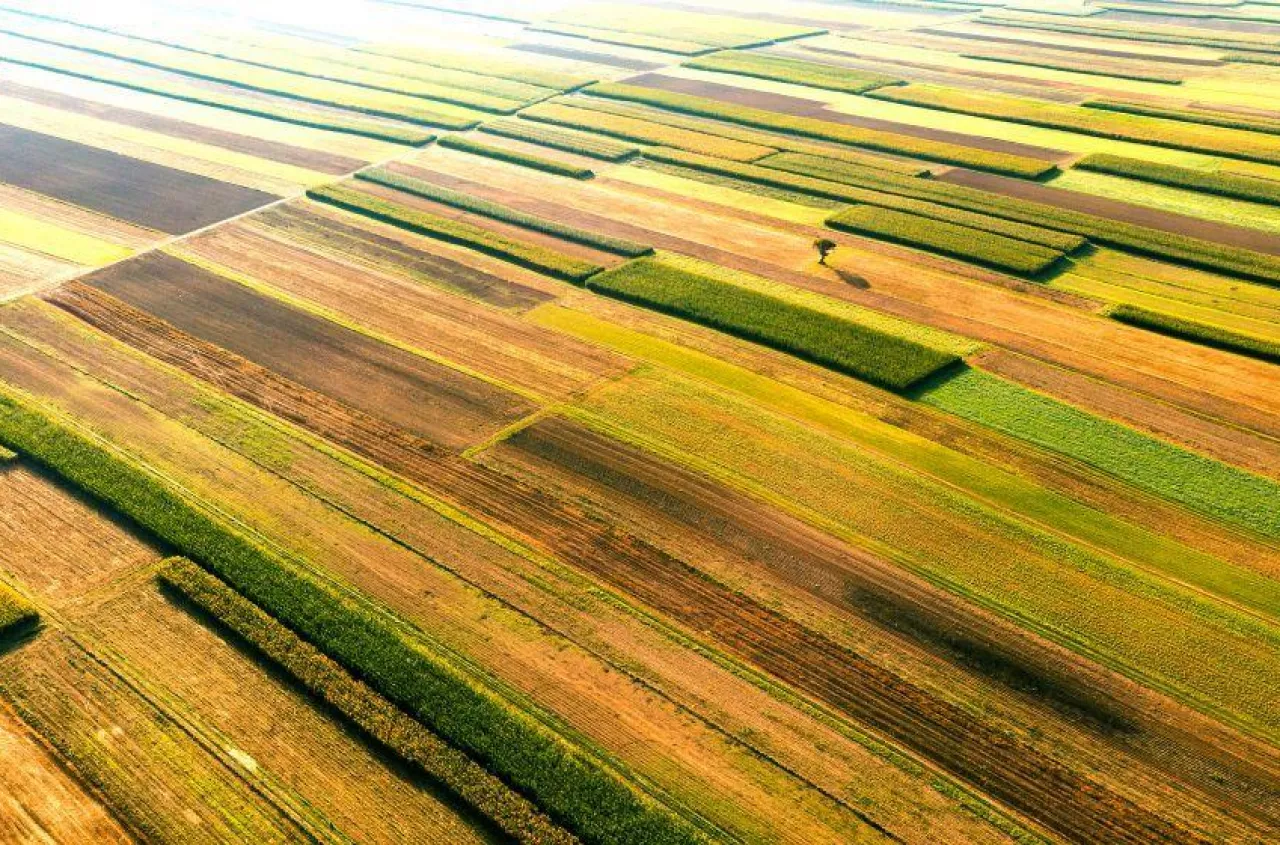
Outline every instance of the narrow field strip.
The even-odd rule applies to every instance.
[[[1133,69],[1122,68],[1112,64],[1099,64],[1085,60],[1051,59],[1036,57],[1024,58],[1013,55],[982,53],[963,53],[962,58],[1002,64],[1009,64],[1121,79],[1172,85],[1180,85],[1184,79],[1182,74],[1157,72],[1153,70],[1139,70],[1136,64]]]
[[[1118,321],[1193,342],[1280,364],[1280,342],[1272,341],[1133,305],[1123,304],[1110,310],[1109,315]]]
[[[0,208],[0,239],[24,248],[35,250],[59,259],[87,266],[94,266],[122,259],[134,253],[131,248],[5,208]]]
[[[1280,134],[1280,118],[1267,118],[1211,111],[1197,108],[1182,108],[1166,105],[1107,98],[1097,98],[1080,103],[1086,108],[1140,115],[1270,134]]]
[[[883,75],[854,71],[848,68],[763,53],[727,51],[696,58],[685,62],[684,66],[702,70],[759,78],[805,86],[857,94],[888,85],[899,84],[899,80]]]
[[[414,64],[455,70],[526,83],[566,92],[580,88],[597,80],[592,78],[548,69],[530,61],[517,60],[515,53],[507,51],[498,56],[498,51],[474,51],[452,50],[437,46],[427,47],[409,44],[373,43],[354,46],[354,51],[406,61]]]
[[[105,35],[47,37],[31,34],[21,29],[5,28],[1,32],[39,44],[63,47],[194,78],[207,80],[245,89],[391,119],[451,129],[469,129],[480,123],[476,112],[446,103],[437,104],[407,95],[378,91],[344,83],[298,76],[287,72],[251,67],[231,61],[143,43],[117,43],[128,39],[113,40]]]
[[[882,239],[904,245],[923,249],[1020,275],[1033,276],[1043,273],[1055,265],[1064,257],[1063,253],[1049,248],[952,223],[899,211],[865,205],[855,205],[828,218],[827,225],[838,230]]]
[[[439,146],[488,157],[574,179],[591,179],[595,173],[589,168],[575,166],[553,159],[479,141],[472,138],[458,135],[446,135],[438,140]]]
[[[171,558],[158,573],[160,580],[215,618],[327,704],[335,708],[368,735],[449,788],[452,792],[516,841],[530,845],[571,845],[579,840],[550,821],[544,814],[474,761],[433,734],[326,655],[210,573],[184,558]]]
[[[1280,164],[1280,138],[1241,130],[1191,124],[1142,115],[1089,109],[994,93],[977,92],[928,84],[913,84],[905,86],[876,89],[865,96],[897,103],[1067,131],[1107,138],[1264,163]]]
[[[634,117],[604,113],[587,108],[576,108],[577,99],[536,105],[522,112],[520,117],[526,120],[597,133],[640,144],[665,146],[738,161],[752,161],[776,152],[776,148],[736,140],[691,129],[670,126]]]
[[[341,596],[211,516],[143,468],[130,463],[95,440],[68,427],[8,388],[0,388],[0,439],[116,509],[196,561],[377,690],[538,803],[550,815],[588,843],[682,844],[703,842],[702,837],[668,811],[637,793],[614,773],[480,687],[449,664],[387,626],[371,609]]]
[[[613,238],[560,223],[461,192],[438,186],[426,181],[394,172],[384,167],[360,171],[355,178],[371,182],[458,208],[561,238],[632,258],[653,253],[653,246],[618,238]]]
[[[598,83],[583,90],[589,95],[640,103],[763,129],[777,131],[858,147],[945,163],[961,165],[1024,178],[1035,178],[1054,171],[1054,163],[1003,153],[997,153],[885,131],[848,126],[814,118],[791,116],[702,97],[619,83]]]
[[[1105,154],[1092,154],[1075,163],[1075,168],[1118,176],[1136,180],[1272,205],[1280,205],[1280,182],[1218,172],[1209,172]]]
[[[636,304],[659,310],[753,340],[886,387],[902,390],[939,371],[961,363],[960,357],[884,331],[692,272],[659,258],[642,258],[589,279],[587,288]]]
[[[638,146],[620,142],[589,133],[540,125],[527,120],[511,119],[501,119],[487,122],[478,127],[478,131],[540,145],[559,150],[615,163],[634,157],[640,151]]]
[[[332,185],[307,192],[309,198],[421,234],[437,238],[481,251],[557,278],[580,283],[603,268],[597,265],[535,245],[519,242],[464,222],[434,215],[391,202],[339,185]]]
[[[925,391],[920,398],[925,403],[1065,455],[1109,473],[1137,487],[1273,540],[1280,539],[1280,484],[1167,443],[978,370],[969,370]]]

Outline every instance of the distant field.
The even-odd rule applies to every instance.
[[[532,2],[409,0],[352,5],[49,4],[12,0],[0,22],[0,841],[37,843],[460,843],[464,845],[1130,845],[1280,842],[1280,51],[1280,13],[1261,3],[1194,2]]]

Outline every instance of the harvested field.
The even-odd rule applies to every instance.
[[[0,753],[6,764],[0,768],[0,791],[6,796],[0,803],[0,837],[12,842],[92,842],[107,845],[126,845],[134,840],[98,801],[70,776],[24,724],[19,721],[7,707],[0,707]]]
[[[288,377],[296,377],[314,389],[400,425],[434,441],[456,447],[469,445],[534,410],[526,400],[453,370],[287,306],[191,264],[158,253],[99,272],[86,280],[96,289],[209,342],[226,347]]]
[[[537,2],[405,0],[287,9],[59,6],[17,0],[0,11],[0,759],[0,840],[39,843],[459,843],[463,845],[1107,845],[1262,843],[1280,839],[1280,373],[1279,13],[1257,3],[1121,2],[1014,8],[1002,0]]]
[[[276,200],[274,196],[189,173],[128,158],[96,148],[10,126],[0,126],[0,181],[169,234],[185,233]]]

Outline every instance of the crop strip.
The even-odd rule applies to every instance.
[[[696,58],[685,62],[684,66],[702,70],[752,77],[856,94],[860,94],[876,88],[900,83],[896,79],[882,75],[855,71],[845,68],[792,58],[751,52],[726,51]]]
[[[1259,338],[1222,328],[1128,304],[1122,304],[1110,310],[1109,316],[1121,322],[1204,345],[1280,364],[1280,343]]]
[[[334,708],[373,739],[436,780],[518,842],[534,845],[570,845],[578,839],[551,822],[543,813],[463,753],[447,744],[322,652],[206,570],[183,558],[170,558],[158,573],[160,581],[218,620],[325,703]]]
[[[1020,156],[982,150],[885,131],[843,125],[814,118],[791,116],[702,97],[619,83],[599,83],[583,90],[588,95],[641,103],[680,112],[857,147],[963,166],[1025,178],[1037,178],[1053,171],[1054,163]]]
[[[332,185],[307,191],[309,198],[420,234],[468,247],[557,278],[579,283],[602,269],[597,265],[535,245],[518,241],[467,223],[431,214],[381,199],[341,185]]]
[[[1083,22],[1051,21],[1033,18],[1026,19],[984,14],[977,22],[984,24],[1108,38],[1159,43],[1183,44],[1230,50],[1280,53],[1280,45],[1260,40],[1218,37],[1203,34],[1203,30],[1198,31],[1185,28],[1174,31],[1152,27],[1133,26],[1127,27],[1108,25],[1104,22]]]
[[[735,163],[671,150],[656,149],[645,151],[644,157],[652,161],[698,170],[788,191],[794,191],[847,204],[862,204],[897,210],[955,224],[1054,249],[1060,252],[1070,252],[1082,246],[1085,240],[1082,236],[956,208],[938,203],[901,196],[894,191],[913,193],[916,184],[926,193],[939,183],[903,178],[885,178],[884,174],[869,169],[845,167],[834,170],[822,162],[812,164],[812,157],[783,154],[762,159],[758,165]]]
[[[0,388],[0,439],[127,516],[205,568],[449,742],[528,797],[587,843],[656,845],[700,842],[700,837],[666,809],[639,795],[618,775],[459,672],[455,667],[386,625],[378,612],[339,594],[220,521],[143,468],[31,405],[21,396]]]
[[[890,333],[696,273],[655,258],[642,258],[600,274],[587,281],[590,290],[669,313],[775,348],[885,387],[901,390],[945,368],[958,364],[960,357]]]
[[[612,140],[588,133],[539,125],[526,120],[512,119],[501,119],[485,123],[477,128],[482,132],[536,144],[609,162],[621,162],[633,157],[640,151],[637,146]]]
[[[1093,154],[1077,162],[1076,168],[1153,183],[1238,199],[1280,206],[1280,182],[1238,175],[1210,172],[1106,154]]]
[[[653,252],[653,246],[618,238],[614,238],[563,224],[468,194],[435,185],[424,180],[406,176],[380,167],[362,171],[356,174],[356,178],[385,186],[451,206],[606,251],[629,257],[639,257]]]
[[[1107,111],[1147,116],[1276,135],[1280,135],[1280,120],[1187,108],[1177,108],[1170,106],[1103,98],[1081,102],[1082,107]],[[1280,56],[1275,59],[1280,65]]]
[[[827,225],[838,230],[875,237],[1023,275],[1037,275],[1047,270],[1064,257],[1062,252],[956,224],[893,210],[863,205],[855,205],[828,218]]]
[[[1184,840],[1192,835],[1011,736],[996,730],[862,656],[710,579],[622,529],[607,527],[575,505],[516,479],[446,452],[424,440],[283,379],[244,360],[190,338],[73,281],[50,296],[50,300],[127,343],[271,413],[283,417],[389,468],[500,529],[526,539],[555,558],[569,557],[573,565],[640,599],[695,631],[708,632],[746,660],[856,720],[872,726],[1067,837],[1107,843],[1141,843]],[[0,402],[0,441],[13,443]],[[643,845],[649,840],[638,837],[621,841]]]
[[[1107,112],[1000,94],[976,93],[930,84],[913,84],[899,87],[876,89],[865,96],[901,104],[1033,126],[1062,130],[1087,135],[1264,163],[1280,164],[1280,141],[1270,136],[1212,126],[1198,128],[1194,125],[1136,114]]]
[[[1037,58],[1021,58],[1016,56],[995,54],[961,54],[961,58],[983,61],[1039,68],[1090,75],[1155,83],[1177,85],[1182,83],[1182,77],[1169,73],[1158,73],[1153,71],[1123,70],[1111,65],[1090,63],[1086,61],[1053,60]]]
[[[439,145],[448,148],[496,159],[562,176],[581,180],[593,178],[594,174],[590,169],[539,156],[454,135],[447,135],[439,139]]]

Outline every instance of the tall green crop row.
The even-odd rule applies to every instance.
[[[209,571],[456,748],[460,749],[590,845],[684,845],[703,841],[699,833],[662,806],[639,794],[621,776],[465,675],[445,659],[387,625],[381,616],[349,596],[342,596],[210,514],[146,470],[38,409],[18,393],[0,386],[0,441],[34,460],[126,516]]]

